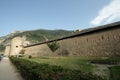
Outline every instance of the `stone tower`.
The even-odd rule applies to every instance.
[[[21,50],[22,50],[22,45],[23,47],[22,43],[23,45],[23,38],[21,37],[16,37],[12,39],[11,42],[9,55],[18,55]]]

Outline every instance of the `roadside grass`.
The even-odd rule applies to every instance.
[[[10,59],[12,62],[17,68],[23,77],[27,80],[106,80],[106,78],[104,77],[102,77],[98,75],[93,74],[90,72],[86,73],[88,72],[82,72],[79,70],[74,70],[66,69],[61,66],[55,65],[50,65],[45,63],[41,63],[34,61],[30,58],[31,59],[24,58],[10,57]],[[46,59],[50,60],[49,59],[51,58],[47,59],[49,58],[43,58]]]

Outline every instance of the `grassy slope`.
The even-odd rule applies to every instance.
[[[90,58],[86,58],[76,57],[50,57],[48,58],[43,57],[39,58],[33,58],[28,60],[34,61],[40,63],[46,63],[52,65],[58,65],[63,67],[64,68],[70,69],[73,70],[79,70],[87,72],[91,72],[93,68],[93,67],[90,63]]]

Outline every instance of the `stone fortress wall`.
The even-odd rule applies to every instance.
[[[28,54],[34,56],[43,56],[48,54],[52,54],[52,56],[59,54],[66,53],[64,54],[68,54],[68,56],[120,56],[120,22],[116,23],[107,25],[92,29],[93,30],[89,30],[85,32],[85,31],[80,33],[80,34],[75,35],[61,39],[59,39],[51,41],[40,43],[28,46],[25,47],[25,54]],[[48,48],[47,43],[50,43],[54,41],[57,41],[59,44],[60,48],[56,51],[54,52],[50,51],[49,46]]]
[[[59,53],[63,53],[67,52],[69,55],[70,56],[74,56],[72,55],[77,56],[115,56],[119,55],[120,57],[120,28],[118,29],[117,27],[116,29],[112,29],[98,32],[92,33],[87,34],[72,38],[70,38],[58,41],[60,45],[60,48],[55,52],[59,54]]]
[[[41,44],[41,45],[34,46],[26,48],[24,48],[25,52],[25,55],[28,56],[30,55],[34,57],[45,56],[54,56],[54,55],[50,48],[45,44]]]
[[[82,31],[81,31],[77,34],[62,38],[54,40],[41,43],[26,46],[23,48],[25,51],[25,55],[32,55],[33,57],[44,56],[57,56],[67,54],[69,56],[99,56],[120,56],[120,22],[116,22],[116,23],[109,24],[104,26],[102,26],[95,28],[89,29]],[[14,55],[20,53],[18,52],[22,49],[19,45],[22,43],[20,38],[19,38],[11,40],[13,41],[11,43],[10,55]],[[53,41],[57,41],[59,44],[59,48],[54,52],[52,52],[50,48],[46,45],[49,43],[55,42]],[[18,45],[18,48],[16,48],[16,45]],[[19,39],[20,40],[16,40],[18,39]]]

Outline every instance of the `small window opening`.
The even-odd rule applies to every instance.
[[[104,38],[104,36],[102,36],[102,41]]]

